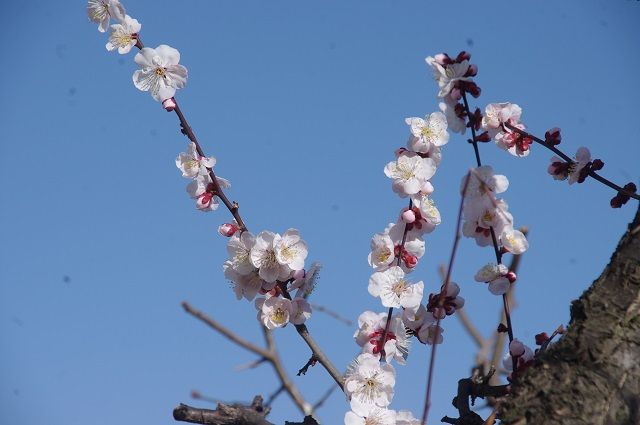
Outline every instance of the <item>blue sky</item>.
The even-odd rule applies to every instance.
[[[3,43],[0,115],[0,267],[0,403],[6,423],[58,425],[132,423],[171,424],[171,409],[180,402],[207,406],[188,398],[192,389],[226,401],[248,401],[256,394],[270,395],[278,386],[269,367],[239,372],[233,368],[255,359],[182,312],[180,301],[187,300],[247,338],[261,342],[252,304],[236,301],[221,272],[226,241],[215,233],[218,225],[229,220],[226,210],[205,214],[195,211],[173,159],[187,147],[174,116],[132,85],[133,56],[106,52],[106,39],[85,16],[85,2],[36,1],[3,3],[0,18]],[[232,181],[231,198],[237,201],[251,231],[299,229],[310,248],[310,258],[325,265],[313,301],[354,320],[364,309],[383,310],[367,292],[369,240],[406,204],[394,194],[382,169],[408,137],[404,117],[425,115],[437,109],[436,89],[423,58],[430,54],[468,50],[480,70],[476,80],[484,92],[473,106],[508,100],[523,107],[523,120],[537,135],[554,126],[561,126],[567,154],[585,145],[606,164],[602,174],[618,182],[638,181],[639,144],[637,71],[640,67],[640,2],[630,0],[541,2],[446,2],[148,1],[125,1],[128,13],[142,23],[141,37],[148,47],[166,43],[179,49],[190,74],[187,86],[177,96],[206,152],[218,158],[217,172]],[[569,321],[569,304],[601,273],[638,204],[632,202],[620,211],[608,208],[613,191],[591,181],[572,187],[545,174],[550,154],[536,146],[529,158],[517,159],[487,143],[481,147],[482,160],[510,178],[510,189],[503,194],[518,225],[530,226],[530,249],[523,260],[513,318],[516,337],[531,344],[535,334]],[[432,292],[437,286],[437,266],[447,261],[452,243],[460,178],[473,163],[473,150],[456,134],[443,151],[443,162],[432,182],[444,223],[427,238],[427,252],[415,274]],[[431,421],[455,413],[450,403],[458,379],[467,376],[476,351],[454,317],[444,321],[445,343],[439,349]],[[468,313],[487,335],[495,325],[501,301],[471,279],[476,270],[492,258],[492,252],[463,239],[452,279],[460,284]],[[416,344],[405,367],[399,367],[394,408],[420,411],[424,395],[428,349]],[[352,329],[316,312],[308,326],[337,366],[343,369],[358,352]],[[287,368],[293,375],[306,361],[309,353],[291,327],[275,334]],[[332,383],[318,366],[296,382],[311,403],[318,399]],[[348,405],[337,391],[317,414],[327,424],[340,423]],[[278,424],[299,414],[283,395],[275,402],[271,420]]]

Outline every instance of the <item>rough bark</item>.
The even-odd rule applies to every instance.
[[[547,350],[513,385],[513,396],[503,402],[502,424],[623,425],[640,425],[640,209],[612,256],[611,261],[600,276],[580,298],[572,303],[570,325],[561,339]]]

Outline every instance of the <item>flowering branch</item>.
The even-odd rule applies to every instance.
[[[534,141],[553,152],[564,160],[569,164],[574,164],[575,161],[556,147],[550,141],[544,140],[521,129],[506,121],[504,125],[509,129],[517,133],[523,137],[528,138]],[[589,176],[620,193],[633,199],[640,200],[640,195],[631,190],[626,187],[622,187],[599,175],[592,166],[587,168]]]

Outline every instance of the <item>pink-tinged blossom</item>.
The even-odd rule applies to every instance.
[[[411,232],[417,232],[417,237],[425,233],[430,233],[435,227],[441,223],[441,215],[433,200],[426,194],[421,191],[416,194],[411,196],[413,206],[412,209],[416,218],[408,230]]]
[[[444,113],[448,126],[449,130],[455,133],[464,134],[467,128],[465,118],[466,111],[464,110],[464,106],[456,101],[456,102],[445,101],[439,103],[439,109]]]
[[[272,297],[256,299],[255,304],[256,308],[258,311],[258,319],[269,329],[273,329],[285,326],[290,320],[293,308],[290,300],[273,296]]]
[[[321,266],[320,262],[313,262],[307,271],[302,270],[304,273],[304,277],[295,279],[289,290],[291,291],[295,289],[299,289],[296,293],[296,297],[306,298],[312,293],[315,288],[318,279]],[[293,274],[294,280],[296,275],[300,272],[296,270]]]
[[[228,237],[232,237],[239,229],[237,225],[238,224],[230,223],[224,223],[218,227],[218,233],[223,236]]]
[[[202,211],[212,211],[217,209],[219,205],[215,195],[215,188],[209,175],[206,174],[197,176],[186,188],[187,191],[192,198],[196,200],[196,208]]]
[[[358,320],[359,328],[354,334],[355,341],[362,347],[362,351],[374,355],[379,359],[383,349],[385,353],[385,360],[388,364],[392,359],[396,360],[399,364],[405,364],[408,356],[409,344],[409,339],[401,317],[397,315],[393,315],[390,322],[389,328],[383,344],[382,336],[386,327],[387,317],[387,313],[381,313],[377,314],[370,311],[366,311],[360,315]]]
[[[446,294],[444,291],[445,287],[444,283],[441,287],[440,293],[436,294],[433,293],[429,295],[428,304],[427,302],[426,310],[431,313],[435,319],[443,319],[448,315],[452,315],[457,310],[463,307],[465,302],[464,298],[459,296],[460,288],[455,282],[450,281],[447,286]]]
[[[399,252],[402,241],[403,240],[405,223],[390,223],[385,230],[385,233],[388,234],[394,244],[394,254],[402,258],[406,254],[416,257],[416,259],[420,259],[425,254],[425,241],[415,234],[407,234],[404,245],[404,249],[402,253]],[[403,266],[403,270],[408,271]]]
[[[248,231],[245,231],[239,234],[235,233],[229,240],[227,244],[227,250],[232,269],[241,275],[245,275],[250,273],[257,269],[252,263],[250,259],[251,250],[255,243],[255,236]]]
[[[372,238],[370,243],[371,251],[368,258],[369,265],[377,271],[382,271],[389,267],[395,259],[394,252],[394,244],[388,233],[376,233]]]
[[[344,389],[346,394],[350,401],[351,408],[355,414],[366,416],[376,407],[384,409],[390,404],[394,394],[395,378],[395,370],[389,363],[382,363],[374,356],[368,353],[362,353],[350,365],[345,375]]]
[[[435,174],[436,166],[434,160],[430,158],[423,158],[413,152],[405,151],[399,155],[396,161],[390,162],[385,166],[384,171],[387,176],[393,180],[392,189],[402,197],[406,197],[419,192],[421,187]]]
[[[569,184],[580,183],[587,177],[591,160],[591,155],[589,149],[585,147],[581,147],[576,151],[575,160],[570,163],[568,163],[556,156],[551,157],[551,163],[548,168],[548,172],[555,180],[564,180],[568,178]]]
[[[186,67],[179,65],[180,53],[175,49],[166,45],[161,45],[154,49],[145,47],[136,54],[134,60],[142,68],[134,72],[133,77],[134,85],[140,90],[145,91],[149,91],[154,99],[160,102],[173,97],[177,89],[183,88],[186,85],[188,73]]]
[[[290,320],[290,322],[296,325],[303,324],[306,320],[310,318],[312,311],[311,307],[307,300],[301,297],[295,297],[291,302],[292,310]]]
[[[286,280],[292,272],[287,264],[283,264],[278,261],[278,257],[276,245],[280,242],[281,236],[275,233],[268,231],[264,231],[256,236],[255,243],[250,252],[250,260],[254,267],[258,268],[260,277],[270,283],[279,280]]]
[[[505,229],[500,236],[500,241],[505,249],[512,253],[512,254],[517,255],[524,253],[528,248],[528,242],[524,234],[518,230],[512,229]]]
[[[190,141],[188,148],[188,152],[179,154],[175,161],[177,168],[181,170],[183,177],[193,179],[200,175],[208,174],[208,170],[214,167],[216,160],[214,157],[204,157],[199,155],[196,144]]]
[[[307,244],[300,238],[299,231],[295,229],[289,229],[280,237],[277,235],[273,245],[278,263],[285,265],[292,270],[299,270],[304,268],[304,262],[308,254]]]
[[[512,125],[518,124],[523,110],[516,104],[508,103],[491,103],[485,109],[485,113],[482,120],[482,128],[488,132],[491,138],[495,138],[497,134],[505,129],[504,124],[508,123]]]
[[[495,141],[497,146],[502,149],[507,151],[514,156],[519,157],[524,157],[529,155],[530,151],[530,145],[533,144],[533,139],[509,128],[506,128],[495,135]],[[512,125],[520,130],[524,130],[525,126],[522,124],[514,124]]]
[[[122,21],[118,24],[111,25],[111,30],[108,41],[105,48],[109,51],[117,49],[120,54],[125,54],[129,52],[133,46],[135,46],[137,42],[137,35],[141,29],[141,25],[137,20],[126,15]]]
[[[396,308],[400,307],[409,308],[417,308],[422,300],[424,285],[422,281],[413,284],[405,279],[405,272],[398,266],[394,266],[384,271],[373,273],[369,280],[368,292],[375,297],[379,297],[383,306]]]
[[[379,408],[380,407],[372,407],[366,415],[358,414],[352,411],[346,413],[344,420],[345,425],[397,425],[396,418],[396,412],[392,410]]]
[[[438,97],[443,98],[450,95],[459,81],[472,81],[467,75],[470,66],[468,60],[464,60],[460,62],[449,63],[445,64],[440,63],[436,58],[429,56],[425,60],[428,65],[432,68],[434,80],[437,82],[440,89]]]
[[[442,112],[434,112],[423,119],[418,117],[405,118],[406,124],[410,126],[411,134],[409,145],[413,151],[423,153],[428,153],[433,145],[439,147],[447,143],[449,139],[449,135],[447,131],[447,120],[445,116]]]
[[[87,12],[89,19],[93,22],[98,24],[98,30],[101,32],[105,32],[109,25],[110,18],[112,17],[120,21],[124,19],[125,15],[124,7],[120,4],[119,0],[89,0],[87,6]]]

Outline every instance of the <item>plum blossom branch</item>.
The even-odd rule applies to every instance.
[[[517,127],[506,121],[504,125],[509,129],[524,137],[530,138],[537,143],[553,152],[568,163],[572,165],[575,161],[555,146],[547,141],[540,138]],[[599,175],[596,171],[589,169],[588,175],[603,184],[636,200],[640,200],[640,195],[624,188]]]

